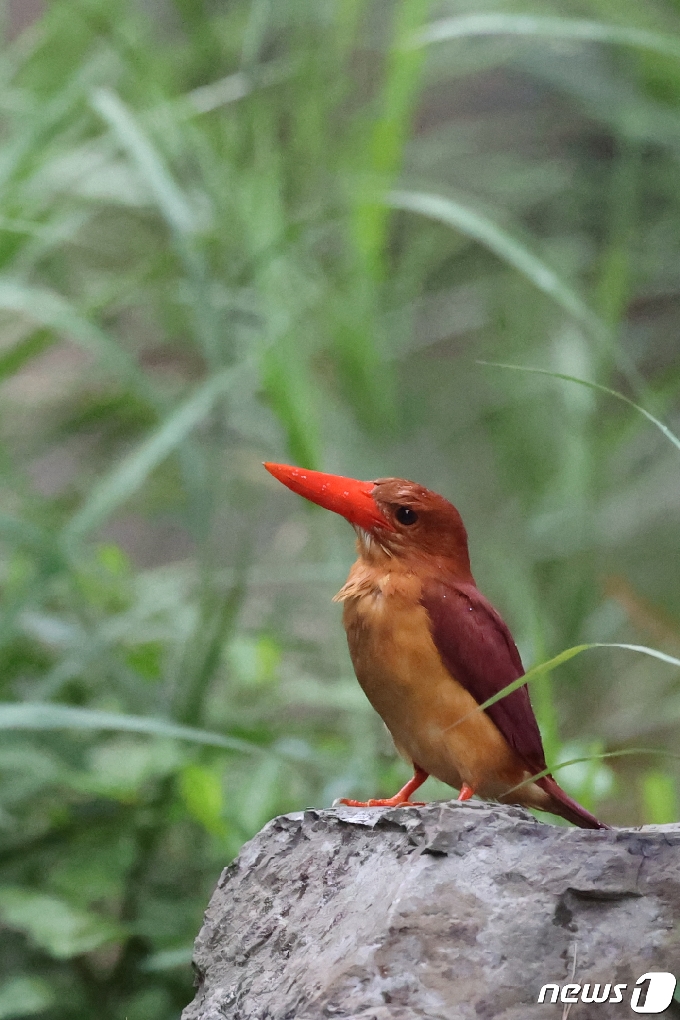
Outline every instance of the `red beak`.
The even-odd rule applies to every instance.
[[[266,470],[294,492],[319,505],[343,516],[351,523],[360,527],[369,532],[378,527],[391,531],[396,530],[391,523],[381,512],[372,495],[375,483],[371,481],[366,482],[286,465],[264,463]]]

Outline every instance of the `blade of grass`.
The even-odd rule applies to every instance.
[[[603,385],[591,381],[545,369],[502,363],[477,360],[477,364],[489,367],[494,367],[535,374],[543,375],[575,383],[616,398],[632,407],[650,421],[680,451],[680,439],[664,424],[647,410],[619,392]]]
[[[153,736],[182,740],[244,753],[267,754],[272,752],[248,741],[170,722],[160,718],[137,716],[62,705],[26,702],[21,704],[9,703],[0,703],[0,730],[52,730],[71,729],[101,731],[133,732]]]
[[[596,42],[637,48],[680,59],[680,41],[670,36],[631,27],[586,20],[526,15],[500,14],[481,14],[441,19],[429,25],[414,37],[415,45],[423,45],[450,40],[480,36],[513,35],[527,37]]]
[[[680,667],[680,659],[650,647],[623,643],[608,643],[594,642],[571,647],[546,662],[537,665],[528,670],[525,674],[480,705],[478,710],[484,710],[525,684],[530,682],[537,677],[578,655],[584,651],[596,648],[614,648],[633,651],[653,657],[666,663]]]
[[[249,74],[239,71],[217,80],[209,84],[193,89],[178,100],[173,101],[175,107],[186,110],[190,115],[207,113],[226,105],[239,101],[258,89],[279,85],[290,79],[295,70],[294,62],[287,58],[255,66]],[[153,108],[151,114],[157,111]]]
[[[30,550],[37,553],[43,553],[51,546],[49,534],[27,520],[13,517],[0,511],[0,540],[16,546]]]
[[[36,329],[11,347],[0,356],[0,380],[11,377],[32,359],[41,355],[54,343],[55,337],[51,330],[44,329]]]
[[[533,667],[450,726],[447,731],[460,725],[475,712],[484,711],[521,687],[575,657],[584,651],[596,648],[614,648],[633,651],[648,655],[672,665],[680,667],[680,660],[666,653],[644,646],[621,643],[608,643],[594,642],[581,644],[567,649],[550,659]]]
[[[164,950],[161,950],[143,959],[139,966],[140,970],[145,973],[157,973],[175,969],[181,967],[189,968],[194,952],[193,944],[182,947]]]
[[[149,382],[132,357],[103,330],[88,320],[63,298],[54,292],[5,277],[0,280],[0,310],[16,313],[51,329],[77,344],[94,355],[102,366],[128,385],[147,400],[156,403],[156,398]]]
[[[483,245],[519,272],[535,286],[553,300],[570,315],[601,340],[608,339],[609,332],[606,326],[578,295],[559,277],[557,273],[533,253],[522,243],[489,218],[463,203],[443,196],[429,193],[399,190],[390,192],[386,199],[387,204],[392,208],[419,214],[453,228]]]
[[[93,107],[108,124],[135,165],[140,176],[146,183],[162,216],[172,232],[175,248],[185,270],[190,286],[190,300],[196,338],[201,342],[209,366],[213,371],[223,365],[223,336],[212,298],[210,282],[203,254],[192,241],[197,227],[197,219],[184,193],[174,179],[162,157],[133,114],[111,89],[101,88],[95,91],[92,100]]]
[[[377,103],[377,114],[366,147],[368,155],[368,179],[384,181],[384,186],[389,186],[400,167],[418,93],[418,85],[422,64],[422,56],[408,43],[417,27],[424,23],[429,6],[429,0],[403,0],[395,6],[392,42],[386,55],[383,87]],[[385,273],[384,257],[389,210],[376,195],[365,196],[359,191],[360,198],[354,211],[354,228],[358,246],[364,257],[366,270],[373,278],[380,279]]]
[[[212,377],[198,387],[194,393],[169,414],[157,430],[119,463],[114,469],[94,486],[85,503],[64,528],[62,538],[67,546],[79,541],[91,530],[101,525],[111,513],[141,487],[152,471],[178,447],[211,411],[218,398],[230,389],[243,374],[241,368],[226,371]]]
[[[150,189],[165,219],[180,234],[191,233],[195,227],[195,216],[185,196],[172,177],[161,158],[128,109],[115,92],[106,88],[98,88],[93,94],[91,101],[93,108],[109,126],[132,158]]]
[[[246,576],[250,550],[247,543],[242,542],[241,561],[237,566],[234,584],[225,592],[214,594],[207,588],[194,633],[189,640],[180,664],[173,715],[185,725],[196,725],[200,723],[207,691],[223,652],[227,639],[243,601],[246,588]]]
[[[523,781],[508,791],[508,795],[525,786],[571,765],[613,758],[635,755],[656,755],[680,760],[680,755],[663,749],[655,748],[630,748],[616,751],[600,753],[568,760],[547,768]]]
[[[3,190],[21,175],[23,169],[56,133],[62,123],[76,114],[88,89],[101,80],[103,75],[111,72],[111,55],[102,50],[79,67],[71,78],[49,98],[45,97],[26,112],[21,129],[14,133],[13,137],[3,139],[3,145],[0,151],[0,186]]]

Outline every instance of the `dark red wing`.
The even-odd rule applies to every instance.
[[[506,625],[498,613],[473,585],[433,580],[424,582],[420,600],[429,616],[433,640],[448,671],[480,704],[525,673],[517,648]],[[486,711],[506,740],[535,774],[546,767],[541,737],[526,687],[522,687],[490,706]]]

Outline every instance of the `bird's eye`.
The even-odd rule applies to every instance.
[[[418,515],[412,508],[405,506],[400,506],[396,511],[395,516],[398,522],[404,525],[413,525],[418,519]]]

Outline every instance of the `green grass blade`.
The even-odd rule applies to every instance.
[[[503,363],[478,360],[476,364],[492,367],[543,375],[575,383],[610,396],[614,397],[632,407],[650,421],[680,451],[680,439],[664,424],[647,410],[619,392],[603,385],[576,377],[544,369]]]
[[[509,794],[548,775],[552,775],[562,769],[576,764],[587,763],[598,760],[636,755],[651,755],[672,758],[680,760],[680,755],[663,749],[655,748],[629,748],[620,750],[595,754],[572,759],[549,767],[535,774],[513,787],[508,793]]]
[[[587,648],[618,648],[638,652],[655,658],[668,664],[680,667],[680,659],[650,647],[624,643],[595,643],[587,645]]]
[[[518,689],[580,654],[584,651],[596,648],[614,648],[634,651],[650,656],[674,666],[680,667],[680,659],[650,647],[623,643],[607,643],[596,642],[577,645],[563,651],[549,660],[536,665],[481,704],[471,712],[455,722],[449,729],[455,728],[477,711],[484,711]]]
[[[649,647],[624,643],[606,643],[594,642],[571,647],[546,662],[537,665],[528,670],[524,675],[505,687],[478,707],[480,710],[484,710],[525,684],[533,680],[587,650],[595,648],[614,648],[635,651],[655,658],[672,665],[680,667],[680,659]]]
[[[189,967],[193,957],[194,951],[193,944],[185,946],[159,951],[143,959],[139,966],[140,970],[145,973],[155,973],[167,971],[182,967]]]
[[[264,748],[241,739],[176,724],[161,718],[138,716],[55,704],[26,702],[21,704],[9,703],[0,703],[0,730],[49,730],[76,729],[80,730],[130,732],[181,740],[238,752],[262,754],[268,753]]]
[[[137,167],[140,174],[146,183],[164,217],[174,230],[181,234],[191,233],[195,226],[195,216],[185,196],[174,180],[157,151],[132,114],[116,93],[109,89],[101,88],[95,91],[92,98],[92,106],[112,130]]]
[[[85,503],[64,528],[63,539],[67,545],[81,540],[88,532],[102,524],[108,516],[141,487],[153,470],[177,448],[211,411],[217,399],[231,388],[242,375],[241,370],[229,370],[218,374],[199,386],[192,395],[170,413],[155,432],[122,460],[113,470],[95,485]]]
[[[177,674],[182,680],[176,684],[176,703],[173,707],[173,716],[186,725],[196,725],[200,723],[206,693],[220,661],[228,637],[232,630],[246,591],[246,579],[248,555],[248,543],[243,542],[242,562],[237,568],[233,586],[218,595],[207,592],[197,618],[195,630],[188,642]]]
[[[0,512],[0,540],[9,544],[30,550],[37,553],[44,553],[50,544],[50,539],[47,533],[26,519],[22,519]]]
[[[278,60],[252,68],[249,74],[239,71],[219,79],[206,85],[196,87],[179,99],[171,101],[175,111],[180,117],[183,111],[186,115],[204,114],[241,100],[257,90],[282,84],[291,78],[295,70],[295,63],[286,57]],[[151,113],[156,113],[154,108]]]
[[[559,277],[557,273],[533,253],[522,243],[487,217],[461,202],[435,194],[400,190],[389,193],[386,200],[392,208],[416,213],[455,229],[483,245],[523,275],[535,286],[553,300],[569,314],[600,338],[605,339],[608,335],[607,327],[579,296]]]
[[[30,332],[0,355],[0,381],[10,377],[20,370],[33,359],[44,353],[56,340],[53,332],[43,328],[39,328]]]
[[[131,159],[148,188],[161,214],[172,232],[176,249],[184,266],[190,285],[191,301],[195,332],[203,347],[208,364],[214,370],[223,364],[219,319],[213,306],[205,264],[200,252],[192,242],[197,223],[195,214],[182,190],[174,179],[152,141],[129,109],[112,90],[102,88],[95,91],[92,101],[94,108],[107,123]]]
[[[82,315],[61,296],[49,290],[26,284],[20,281],[5,277],[0,280],[0,310],[15,313],[55,331],[94,355],[102,366],[139,393],[146,399],[153,399],[150,385],[144,374],[127,352],[105,332]]]
[[[408,44],[417,27],[425,23],[430,0],[401,0],[394,7],[392,31],[393,37],[385,58],[385,69],[383,86],[378,100],[375,119],[366,147],[368,158],[367,174],[369,181],[382,181],[384,187],[390,186],[400,168],[418,94],[418,87],[424,55]],[[355,236],[365,260],[366,271],[378,280],[385,272],[384,260],[389,210],[375,193],[365,197],[359,192],[360,200],[357,204],[354,217]]]
[[[630,27],[585,20],[527,15],[499,14],[480,14],[441,19],[429,25],[415,36],[415,45],[424,45],[451,40],[480,36],[512,35],[516,36],[593,42],[633,47],[680,59],[680,41],[671,36]]]
[[[590,648],[595,646],[587,644],[582,644],[567,649],[550,659],[533,667],[522,676],[517,679],[480,705],[478,710],[484,710],[526,684],[552,670]]]
[[[250,77],[242,72],[235,72],[209,84],[197,87],[183,97],[180,102],[191,109],[191,113],[203,114],[240,100],[246,97],[254,89]]]

